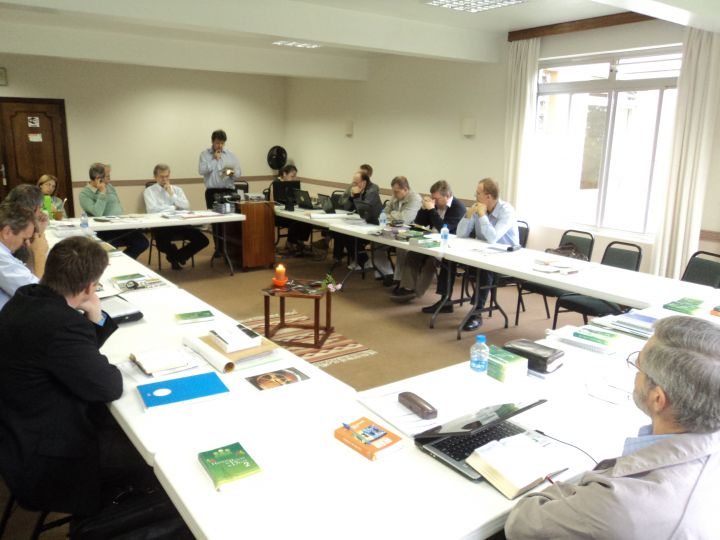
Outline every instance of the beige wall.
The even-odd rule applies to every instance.
[[[425,192],[434,181],[445,177],[460,196],[472,196],[477,180],[485,176],[502,177],[505,98],[505,66],[500,64],[472,64],[389,57],[371,61],[367,82],[346,82],[298,79],[288,80],[287,145],[289,155],[294,158],[302,176],[348,182],[359,164],[368,162],[376,169],[372,179],[382,187],[389,188],[391,179],[398,174],[407,176],[414,190]],[[477,119],[477,134],[469,138],[461,136],[461,121],[467,117]],[[346,122],[354,122],[354,133],[351,138],[345,135]]]
[[[86,180],[88,167],[93,161],[111,162],[114,180],[151,179],[153,166],[159,162],[169,163],[175,178],[198,178],[197,165],[199,152],[210,145],[210,134],[214,129],[223,128],[228,132],[228,147],[238,155],[245,175],[271,174],[266,162],[268,148],[283,142],[285,126],[285,78],[276,77],[202,72],[13,55],[0,55],[0,65],[7,68],[10,85],[0,88],[0,96],[65,99],[72,178],[76,182]],[[141,187],[121,187],[121,196],[126,212],[142,211]],[[202,207],[204,203],[201,189],[192,189],[192,204]]]

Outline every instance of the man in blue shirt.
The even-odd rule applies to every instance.
[[[14,255],[18,250],[29,243],[35,231],[35,219],[32,211],[16,203],[3,203],[0,207],[0,309],[11,298],[19,287],[38,282],[38,278],[32,274],[29,268]]]
[[[220,197],[234,193],[234,181],[242,175],[238,158],[231,152],[225,148],[227,136],[224,130],[215,130],[211,136],[212,146],[202,151],[199,156],[198,173],[203,177],[206,190],[205,197],[207,208],[212,209],[216,196]],[[218,238],[219,224],[212,225],[215,248],[214,256],[220,256],[221,251],[219,247]]]
[[[457,226],[457,237],[462,238],[474,237],[485,242],[512,245],[519,245],[519,235],[515,210],[510,204],[499,199],[499,189],[497,183],[489,177],[479,181],[476,191],[476,203],[469,208]],[[469,331],[477,329],[483,323],[479,313],[472,315],[464,325],[464,330]],[[480,274],[480,286],[489,287],[493,283],[494,273],[482,270]],[[488,289],[481,289],[478,308],[482,309],[487,298]]]

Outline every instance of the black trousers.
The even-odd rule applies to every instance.
[[[149,243],[144,234],[136,230],[114,230],[112,231],[98,231],[97,236],[115,247],[126,247],[125,254],[135,259],[149,247]]]
[[[228,195],[232,195],[236,192],[232,189],[226,188],[206,188],[205,195],[206,205],[208,209],[212,209],[215,201],[215,196],[218,195],[223,196]],[[220,251],[219,233],[221,225],[219,224],[212,224],[212,229],[214,245],[216,253]]]
[[[453,292],[455,277],[457,269],[457,264],[452,262],[444,261],[441,266],[440,273],[439,273],[436,292],[442,296],[446,296],[451,299]],[[484,270],[480,271],[479,283],[476,284],[477,287],[487,287],[493,284],[494,277],[494,273]],[[480,300],[478,304],[478,308],[483,308],[488,296],[489,289],[484,288],[479,291],[480,296]],[[448,289],[448,275],[450,275],[450,281]]]
[[[153,229],[153,235],[157,244],[158,250],[166,254],[170,261],[176,260],[183,264],[201,250],[208,246],[209,242],[208,238],[198,229],[190,226],[180,226],[176,227],[166,227]],[[172,241],[182,241],[187,242],[184,246],[178,249]]]

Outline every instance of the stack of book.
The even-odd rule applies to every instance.
[[[524,357],[501,348],[494,345],[489,346],[490,352],[488,364],[488,375],[502,382],[508,382],[510,383],[523,380],[527,376],[528,368],[528,360]]]

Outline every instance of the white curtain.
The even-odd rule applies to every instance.
[[[706,187],[713,150],[712,146],[715,121],[718,117],[718,103],[720,99],[720,34],[689,28],[686,35],[681,71],[678,82],[678,99],[664,220],[656,241],[653,259],[653,273],[679,279],[689,258],[698,248]]]
[[[501,197],[517,207],[518,203],[518,191],[523,172],[523,145],[527,143],[534,129],[536,99],[537,95],[537,74],[540,45],[540,38],[511,42],[508,61],[507,84],[505,149],[506,153],[505,170],[505,188],[501,193]]]

